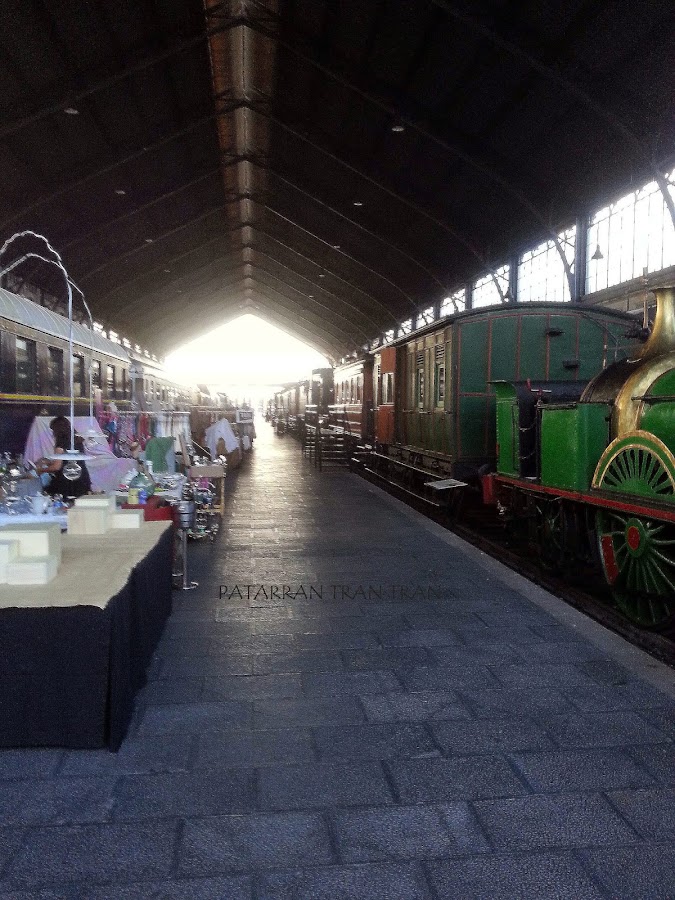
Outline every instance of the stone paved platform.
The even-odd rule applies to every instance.
[[[671,673],[514,575],[348,472],[318,474],[302,461],[298,445],[261,424],[261,436],[248,466],[232,481],[225,531],[215,545],[194,546],[192,575],[200,580],[199,590],[178,597],[137,709],[131,732],[119,753],[51,750],[0,752],[0,900],[144,900],[151,897],[184,900],[443,900],[447,898],[675,898],[675,682]]]

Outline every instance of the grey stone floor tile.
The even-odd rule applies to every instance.
[[[96,887],[82,890],[77,900],[251,900],[252,896],[251,878],[240,876],[225,877],[185,879],[158,882],[156,881],[140,882],[130,885],[117,884],[113,886]]]
[[[512,719],[432,722],[431,729],[437,742],[447,754],[503,752],[552,748],[556,746],[538,724],[527,718]]]
[[[128,737],[116,753],[112,753],[107,750],[77,750],[67,751],[58,777],[90,777],[120,774],[148,774],[158,772],[180,771],[188,768],[190,755],[194,740],[192,735],[179,733],[172,736],[169,742],[164,735]]]
[[[583,748],[621,746],[636,744],[650,744],[663,742],[663,733],[645,723],[636,713],[629,711],[613,712],[554,716],[540,720],[548,732],[562,748]]]
[[[253,654],[247,655],[232,656],[226,653],[215,654],[173,657],[163,660],[160,678],[184,678],[200,676],[216,677],[229,674],[238,675],[252,674],[254,658]]]
[[[252,773],[248,770],[229,769],[215,772],[173,773],[169,774],[128,776],[122,777],[117,787],[114,814],[115,821],[126,821],[187,816],[207,816],[222,813],[244,813],[252,811],[253,797]]]
[[[313,870],[309,869],[275,873],[260,877],[257,881],[257,900],[407,900],[432,900],[422,868],[416,863],[403,864],[380,865],[374,864],[323,867]]]
[[[671,701],[670,705],[662,709],[647,709],[643,708],[640,713],[641,717],[651,726],[657,728],[662,735],[675,742],[675,704]]]
[[[483,756],[457,757],[445,759],[396,760],[387,764],[401,801],[405,803],[428,803],[498,797],[517,797],[526,793],[526,789],[501,756],[487,754]]]
[[[370,759],[419,758],[439,755],[439,751],[427,732],[421,725],[405,724],[371,724],[363,725],[313,728],[314,739],[320,758],[327,761],[334,758]]]
[[[587,751],[583,750],[528,753],[512,755],[513,762],[535,792],[603,791],[622,787],[631,788],[646,787],[654,784],[654,780],[642,766],[636,764],[626,751],[616,749]]]
[[[448,666],[454,669],[465,666],[472,667],[477,665],[498,666],[502,664],[522,662],[522,654],[515,648],[507,644],[490,643],[483,645],[475,645],[468,647],[464,645],[459,645],[455,647],[447,646],[432,646],[432,656],[436,663],[442,666]]]
[[[32,778],[41,779],[53,776],[63,759],[64,751],[56,749],[2,749],[0,753],[0,781],[7,779],[27,779]]]
[[[529,854],[525,855],[495,855],[429,863],[427,867],[437,897],[449,900],[514,900],[594,900],[600,900],[603,896],[577,859],[570,853]]]
[[[376,760],[357,763],[317,763],[300,767],[273,768],[261,769],[259,773],[259,789],[261,808],[274,810],[311,809],[341,806],[383,805],[394,803],[383,768]]]
[[[657,783],[675,785],[675,744],[671,743],[660,744],[637,747],[631,747],[628,752],[633,759],[650,774]]]
[[[47,824],[61,824],[103,822],[109,819],[113,803],[114,778],[101,777],[97,778],[72,778],[18,781],[9,781],[0,785],[0,826]]]
[[[290,653],[262,654],[254,657],[253,674],[262,675],[275,673],[330,672],[337,672],[344,671],[344,666],[338,650],[332,651],[301,651]]]
[[[203,701],[220,701],[239,700],[244,701],[257,699],[278,698],[289,698],[300,697],[302,690],[301,674],[297,673],[292,674],[229,676],[224,676],[217,678],[205,678],[202,697]]]
[[[583,851],[581,855],[590,871],[605,890],[607,896],[617,900],[671,900],[675,895],[675,847],[671,844],[649,845],[642,844],[636,847],[621,847],[606,849]]]
[[[361,700],[367,719],[372,722],[383,722],[430,721],[446,719],[467,719],[470,715],[466,705],[461,702],[456,693],[447,691],[422,691],[418,692],[392,692],[387,694],[363,696]]]
[[[142,703],[146,705],[158,705],[176,703],[195,703],[202,699],[203,685],[204,679],[200,677],[193,678],[174,678],[160,679],[147,683],[137,697],[137,703]]]
[[[185,875],[211,874],[217,872],[239,873],[291,866],[319,866],[335,862],[331,841],[326,823],[320,814],[284,813],[271,815],[239,816],[223,816],[186,821],[179,850],[179,872]]]
[[[459,835],[458,841],[447,827],[439,810],[430,806],[399,806],[392,808],[383,808],[341,811],[333,815],[338,850],[341,858],[345,863],[374,862],[389,862],[397,860],[429,859],[453,855],[458,852],[476,852],[487,847],[474,822],[475,846],[471,847],[471,840],[466,831]]]
[[[670,707],[675,728],[675,703],[653,687],[633,677],[629,677],[624,684],[597,684],[571,689],[564,689],[565,694],[575,706],[585,712],[609,712],[621,710],[644,710],[650,707]],[[655,710],[656,716],[661,711]]]
[[[515,690],[489,687],[482,690],[458,688],[458,696],[477,718],[514,718],[520,716],[528,716],[539,718],[564,713],[576,713],[577,711],[570,701],[562,692],[549,688],[539,688]]]
[[[229,731],[209,731],[199,737],[195,764],[195,768],[213,770],[236,767],[252,768],[258,766],[270,766],[286,764],[297,764],[314,761],[315,757],[311,736],[308,730],[294,729],[264,731],[241,730]]]
[[[498,688],[500,684],[486,665],[462,665],[451,667],[447,665],[436,665],[432,667],[416,667],[400,672],[400,676],[406,688],[411,691],[481,690],[492,688]]]
[[[22,848],[12,862],[5,877],[8,886],[36,886],[58,882],[122,882],[134,879],[168,878],[172,866],[178,823],[174,820],[128,824],[81,825],[58,828],[41,827],[31,830],[26,837]]]
[[[639,840],[633,829],[624,821],[600,794],[569,794],[549,796],[542,795],[477,802],[475,806],[478,816],[494,846],[499,850],[521,851],[534,849],[609,846],[634,843]]]
[[[308,697],[328,697],[347,694],[355,695],[370,694],[382,694],[393,691],[400,691],[401,685],[394,673],[383,670],[374,671],[320,674],[304,674],[302,678],[303,690]]]
[[[168,704],[148,707],[143,714],[140,730],[143,735],[168,735],[178,732],[198,733],[207,728],[224,728],[250,725],[251,712],[249,703],[237,701],[220,701],[218,702],[202,702],[190,704]]]
[[[319,651],[325,651],[355,649],[376,649],[380,646],[377,636],[373,631],[353,631],[346,630],[335,633],[331,632],[315,632],[299,633],[295,634],[297,649]]]
[[[652,789],[613,791],[607,794],[613,804],[638,832],[647,840],[675,845],[675,788],[656,788]]]
[[[20,847],[25,833],[25,829],[17,826],[11,826],[9,827],[0,827],[0,890],[2,883],[1,879],[3,871],[13,856]]]
[[[11,890],[6,892],[2,888],[2,884],[0,881],[0,900],[80,900],[85,894],[77,888],[71,885],[63,888],[26,890],[20,889]]]
[[[341,651],[347,671],[388,670],[397,669],[406,670],[412,667],[432,662],[429,652],[423,647],[405,647],[375,650],[351,650]]]
[[[362,722],[365,718],[361,705],[356,698],[347,695],[336,698],[311,698],[263,700],[254,701],[253,726],[261,729],[326,724],[346,724]]]
[[[543,687],[550,687],[563,689],[588,686],[592,679],[582,671],[580,667],[572,664],[526,663],[519,665],[492,666],[491,670],[494,675],[506,688],[517,689],[521,688],[525,689]]]
[[[461,647],[462,643],[458,635],[450,628],[437,628],[415,629],[410,628],[402,629],[397,628],[393,629],[378,627],[378,635],[384,648],[422,647],[430,648]],[[433,657],[437,658],[435,652]]]

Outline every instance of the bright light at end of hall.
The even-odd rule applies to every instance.
[[[327,358],[303,342],[252,314],[245,314],[184,346],[168,356],[165,361],[168,376],[185,384],[203,383],[236,394],[236,390],[227,390],[233,385],[276,385],[305,378],[312,369],[327,366]]]

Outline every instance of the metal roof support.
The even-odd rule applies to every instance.
[[[308,55],[291,42],[283,39],[277,35],[268,33],[258,20],[247,18],[246,25],[251,28],[260,31],[331,79],[353,91],[364,99],[380,108],[401,123],[426,137],[475,169],[500,186],[523,206],[544,229],[554,243],[559,254],[572,292],[573,288],[573,276],[556,231],[550,227],[545,217],[521,190],[507,179],[478,160],[465,150],[438,137],[423,127],[419,123],[404,115],[391,104],[384,101],[333,71]],[[492,277],[503,301],[503,293],[493,272],[482,263]],[[467,247],[475,257],[475,252]]]
[[[481,23],[469,14],[459,9],[452,0],[431,0],[454,19],[487,39],[496,46],[525,63],[538,73],[563,88],[610,125],[633,150],[643,163],[647,165],[659,187],[675,228],[675,201],[670,193],[670,184],[664,172],[657,166],[648,150],[628,126],[624,124],[618,116],[591,97],[585,89],[566,76],[558,69],[550,66],[527,51],[497,33],[491,28]],[[572,295],[572,284],[569,291]]]
[[[503,302],[504,295],[495,272],[490,266],[481,252],[454,227],[436,217],[417,204],[399,194],[379,181],[356,168],[309,138],[305,135],[292,128],[280,119],[260,109],[251,101],[250,105],[252,110],[258,114],[267,118],[281,128],[315,149],[338,164],[400,202],[440,228],[460,243],[479,261],[481,265],[491,276]]]
[[[422,270],[439,285],[442,290],[449,290],[431,271],[404,250],[387,239],[366,227],[299,186],[284,176],[280,175],[276,170],[270,168],[269,171],[272,175],[316,204],[329,211],[336,216],[347,222],[356,229],[373,238],[389,249],[394,251],[402,257]],[[271,207],[267,206],[274,214],[284,218],[281,214]]]
[[[306,261],[316,268],[324,268],[331,276],[344,284],[355,292],[361,294],[386,311],[388,315],[392,315],[386,307],[371,294],[359,286],[348,281],[338,274],[327,269],[314,262],[313,260],[271,235],[258,225],[254,229],[263,234],[270,240]],[[311,283],[316,289],[324,291],[340,299],[340,295],[334,294],[326,289],[323,284],[315,282],[307,276],[301,276]],[[354,308],[360,310],[360,307],[349,304]],[[369,318],[365,313],[363,318]],[[374,326],[374,320],[371,320]]]

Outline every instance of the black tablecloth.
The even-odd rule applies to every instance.
[[[0,747],[54,746],[88,748],[107,746],[114,750],[121,744],[131,719],[134,696],[145,680],[145,672],[166,620],[171,611],[172,593],[171,567],[172,530],[168,528],[145,558],[133,569],[125,587],[110,600],[104,609],[89,606],[0,609]],[[91,578],[106,577],[103,572],[91,572]]]

